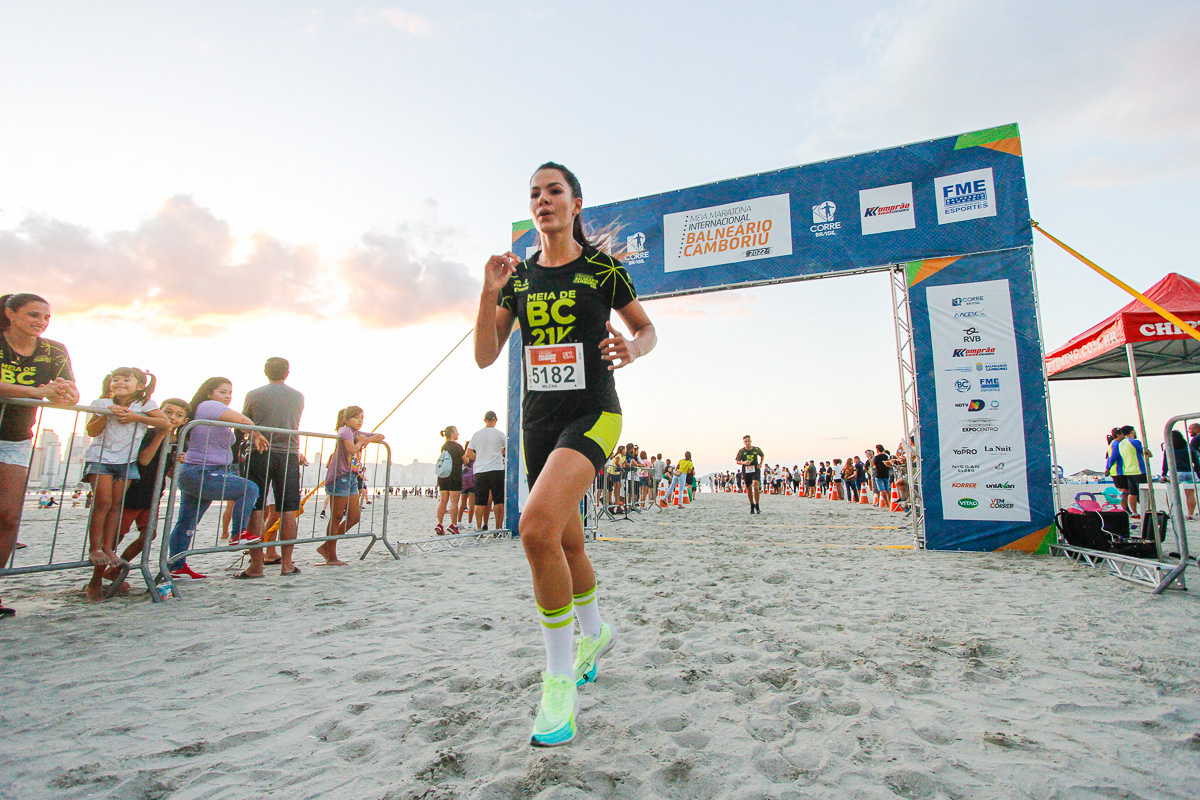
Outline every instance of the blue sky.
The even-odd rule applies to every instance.
[[[552,158],[577,172],[590,205],[1011,122],[1021,125],[1032,212],[1042,225],[1136,287],[1144,289],[1170,270],[1196,277],[1200,236],[1191,203],[1200,182],[1200,7],[1193,3],[1064,2],[720,3],[90,3],[2,4],[0,10],[0,271],[7,290],[38,290],[55,305],[50,336],[68,344],[86,397],[96,394],[102,374],[122,363],[150,367],[163,378],[159,396],[190,395],[205,376],[231,376],[238,398],[261,381],[261,363],[272,354],[293,360],[293,383],[309,397],[304,427],[329,429],[338,406],[360,403],[371,421],[385,414],[470,327],[484,260],[507,246],[509,224],[526,216],[525,189],[533,166]],[[727,468],[747,430],[775,462],[841,457],[900,439],[898,385],[887,278],[873,275],[652,302],[647,307],[659,331],[660,349],[619,376],[627,437],[675,459],[689,448],[702,471]],[[398,461],[433,460],[446,423],[472,431],[489,407],[503,413],[503,367],[478,372],[465,345],[385,427]],[[1128,301],[1122,293],[1040,238],[1035,248],[1046,347],[1059,345]],[[1097,466],[1105,429],[1137,419],[1127,381],[1051,385],[1060,461],[1069,470]],[[1191,408],[1198,378],[1187,376],[1143,381],[1148,427]]]

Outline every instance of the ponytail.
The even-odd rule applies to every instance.
[[[119,375],[131,377],[144,387],[134,392],[132,396],[134,402],[146,402],[153,394],[156,384],[156,377],[148,371],[133,367],[119,367],[105,376],[102,382],[102,397],[108,397],[111,390],[111,378]]]
[[[363,408],[352,405],[338,411],[335,430],[340,430],[340,428],[345,426],[347,420],[353,417],[363,415]]]
[[[450,435],[457,432],[456,426],[451,425],[440,431],[439,430],[439,435],[448,440]]]

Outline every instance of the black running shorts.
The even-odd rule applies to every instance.
[[[476,504],[485,504],[490,501],[497,504],[504,503],[504,494],[505,474],[504,470],[494,470],[475,474],[475,482],[474,493]]]
[[[528,485],[532,488],[554,449],[564,448],[576,451],[588,458],[597,471],[602,469],[619,440],[622,426],[622,415],[610,412],[592,412],[555,427],[523,431],[525,459]]]
[[[280,513],[287,513],[300,510],[300,468],[297,454],[287,454],[268,451],[264,452],[252,451],[249,459],[246,477],[258,487],[258,496],[254,509],[260,511],[264,509],[268,494],[268,485],[270,485],[276,509]]]

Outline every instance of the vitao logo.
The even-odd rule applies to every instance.
[[[869,235],[916,228],[913,201],[912,182],[906,183],[860,190],[860,217],[863,235]]]
[[[812,207],[814,224],[810,227],[810,231],[817,237],[837,235],[841,227],[841,222],[835,221],[837,206],[831,201],[824,201]]]
[[[972,498],[964,497],[957,501],[959,506],[965,509],[975,509],[978,505],[978,501]]]
[[[937,216],[939,225],[959,222],[979,218],[996,216],[996,204],[993,173],[991,167],[962,173],[935,178],[934,185]]]

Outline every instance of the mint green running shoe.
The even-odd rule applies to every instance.
[[[580,687],[596,678],[599,659],[611,649],[616,639],[614,629],[607,623],[602,623],[601,630],[597,637],[582,636],[577,641],[577,655],[574,666],[576,686]]]
[[[576,720],[579,704],[577,689],[569,676],[553,675],[547,672],[542,672],[542,696],[530,740],[531,745],[537,747],[552,747],[567,744],[576,736]]]

